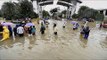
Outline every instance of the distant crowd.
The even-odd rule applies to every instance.
[[[33,24],[31,20],[26,21],[28,22],[21,22],[20,24],[16,24],[13,28],[11,25],[10,23],[10,25],[6,25],[6,26],[1,23],[0,26],[0,35],[1,33],[3,37],[2,40],[0,40],[1,41],[5,40],[12,36],[17,36],[22,37],[26,34],[28,34],[28,36],[36,35],[36,28],[34,22]],[[81,27],[80,31],[80,35],[86,39],[88,39],[89,33],[90,31],[89,26],[86,26],[88,22],[86,20],[84,26]],[[41,34],[45,34],[46,27],[48,27],[49,23],[48,21],[44,20],[43,19],[41,23],[38,21],[37,20],[38,25],[40,23],[41,25],[40,30]],[[57,23],[53,23],[53,25],[54,35],[58,35],[58,30]],[[77,30],[79,26],[79,25],[78,21],[77,23],[74,23],[73,26],[73,30]],[[63,24],[62,28],[66,28],[66,23],[67,23],[63,18],[62,20]],[[7,22],[2,22],[5,23]]]

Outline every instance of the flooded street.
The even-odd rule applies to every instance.
[[[58,36],[54,36],[53,31],[53,20],[50,19],[49,21],[50,23],[48,29],[47,27],[44,35],[41,35],[40,32],[40,25],[36,24],[37,31],[36,32],[36,36],[32,36],[30,37],[26,36],[21,38],[17,37],[16,38],[14,41],[11,37],[9,40],[8,40],[1,42],[0,43],[0,60],[7,59],[14,59],[18,60],[23,59],[21,60],[26,59],[32,59],[36,60],[36,59],[40,60],[38,59],[56,60],[60,60],[71,59],[76,60],[74,59],[82,60],[99,59],[99,60],[106,59],[107,59],[107,29],[100,29],[96,28],[96,24],[95,23],[91,23],[87,24],[90,26],[91,32],[90,30],[90,35],[88,40],[84,40],[84,39],[80,37],[80,27],[79,29],[74,31],[72,30],[72,26],[71,21],[67,21],[66,27],[64,30],[62,27],[62,23],[64,22],[60,21],[56,21],[58,25]],[[82,22],[78,22],[81,24],[82,24]]]

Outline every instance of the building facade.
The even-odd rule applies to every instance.
[[[67,17],[72,17],[72,16],[75,12],[77,4],[78,3],[83,3],[79,0],[58,0],[57,4],[60,5],[68,7],[67,8]],[[53,1],[55,0],[30,0],[33,1],[33,5],[35,5],[36,3],[37,8],[35,8],[35,10],[39,15],[40,18],[42,18],[42,6],[46,5],[53,4]]]

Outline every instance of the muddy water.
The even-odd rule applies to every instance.
[[[7,59],[17,59],[15,60],[24,59],[35,59],[33,60],[39,59],[37,60],[42,59],[57,60],[74,59],[85,60],[96,59],[102,60],[103,59],[107,59],[107,38],[106,38],[107,36],[106,31],[107,33],[107,29],[100,29],[96,28],[96,27],[95,23],[91,23],[87,24],[92,28],[90,28],[91,30],[90,35],[88,40],[84,40],[84,39],[80,37],[80,33],[79,29],[75,31],[72,30],[72,23],[71,25],[70,21],[67,21],[66,27],[64,30],[62,27],[62,22],[60,21],[56,21],[58,25],[58,36],[54,36],[53,33],[53,21],[49,20],[50,24],[48,28],[47,27],[46,31],[44,35],[41,35],[39,31],[40,25],[38,25],[36,24],[37,29],[36,36],[29,37],[27,36],[21,38],[17,37],[16,38],[14,41],[11,37],[10,39],[3,42],[0,42],[0,60]],[[79,23],[82,25],[82,24],[80,21]]]

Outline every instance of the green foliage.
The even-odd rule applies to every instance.
[[[78,14],[74,14],[73,13],[72,18],[77,19],[75,18],[79,18],[79,15]]]
[[[30,2],[27,0],[18,0],[19,2],[18,3],[12,2],[5,2],[3,5],[1,9],[2,15],[2,17],[6,18],[8,20],[17,19],[30,17],[28,18],[36,18],[39,16],[34,12],[32,2]]]
[[[99,13],[97,10],[93,9],[90,8],[85,6],[81,6],[81,7],[78,12],[79,17],[81,18],[85,17],[88,18],[92,18],[96,20],[103,20],[104,19],[104,15]]]
[[[79,16],[83,17],[84,14],[86,9],[88,9],[88,7],[84,6],[82,6],[79,10],[78,12]]]
[[[2,6],[1,10],[2,12],[3,17],[10,20],[11,19],[12,19],[15,13],[15,5],[11,2],[5,2]]]
[[[43,12],[42,10],[43,18],[46,18],[50,16],[48,12],[48,11],[43,10]]]
[[[0,9],[0,17],[2,17],[2,11]]]
[[[104,15],[99,13],[95,16],[96,21],[97,20],[104,20]]]
[[[23,18],[24,17],[28,17],[32,18],[33,12],[33,7],[32,3],[27,0],[24,0],[20,2],[20,10],[21,8],[20,12]]]
[[[66,14],[66,12],[68,11],[64,10],[60,13],[63,14],[67,15]]]

